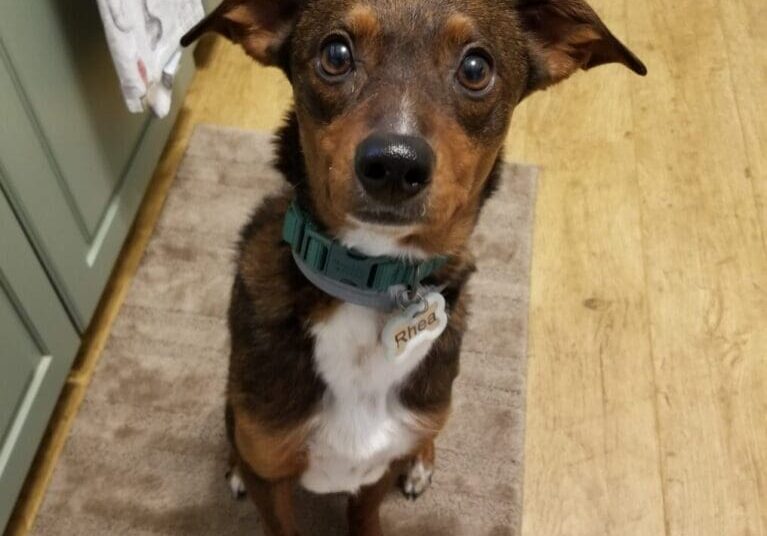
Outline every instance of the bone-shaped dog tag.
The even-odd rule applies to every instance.
[[[406,357],[415,348],[423,344],[433,342],[442,334],[447,325],[446,307],[444,297],[438,292],[431,292],[423,297],[421,301],[411,304],[404,310],[394,315],[386,324],[382,332],[382,341],[386,349],[388,358],[394,360]]]

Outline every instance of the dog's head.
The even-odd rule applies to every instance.
[[[483,201],[493,187],[493,176],[514,107],[528,94],[563,80],[577,70],[617,62],[642,75],[647,71],[641,61],[616,39],[584,0],[226,0],[182,40],[186,45],[207,31],[216,31],[241,44],[247,53],[263,64],[280,66],[291,79],[310,196],[317,216],[333,235],[370,254],[424,254],[449,253],[461,247],[470,236]]]

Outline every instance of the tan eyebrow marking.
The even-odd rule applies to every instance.
[[[254,23],[254,19],[253,14],[249,8],[245,5],[241,5],[235,7],[228,11],[224,13],[224,17],[238,24],[246,25],[251,25]]]
[[[374,11],[370,6],[363,4],[356,4],[349,12],[346,18],[346,23],[350,31],[356,38],[363,39],[371,39],[376,37],[380,31],[380,25]]]
[[[460,13],[454,13],[446,20],[443,31],[444,38],[451,44],[457,46],[464,45],[474,39],[476,32],[476,27],[474,21],[467,15]]]

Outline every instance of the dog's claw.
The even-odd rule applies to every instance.
[[[228,471],[225,476],[227,481],[232,495],[235,500],[241,500],[245,498],[247,494],[244,482],[237,468],[235,467]]]

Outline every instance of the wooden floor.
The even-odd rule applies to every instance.
[[[767,4],[762,0],[646,0],[642,2],[595,0],[592,4],[648,65],[651,74],[643,80],[618,67],[607,67],[576,76],[562,86],[529,99],[516,111],[507,157],[544,166],[537,208],[533,266],[524,521],[524,536],[767,536],[767,73]],[[131,278],[194,124],[205,122],[248,128],[274,128],[290,102],[291,90],[278,71],[256,67],[235,48],[216,40],[207,50],[134,232],[67,393],[23,499],[9,534],[22,535],[29,526],[67,430]]]

